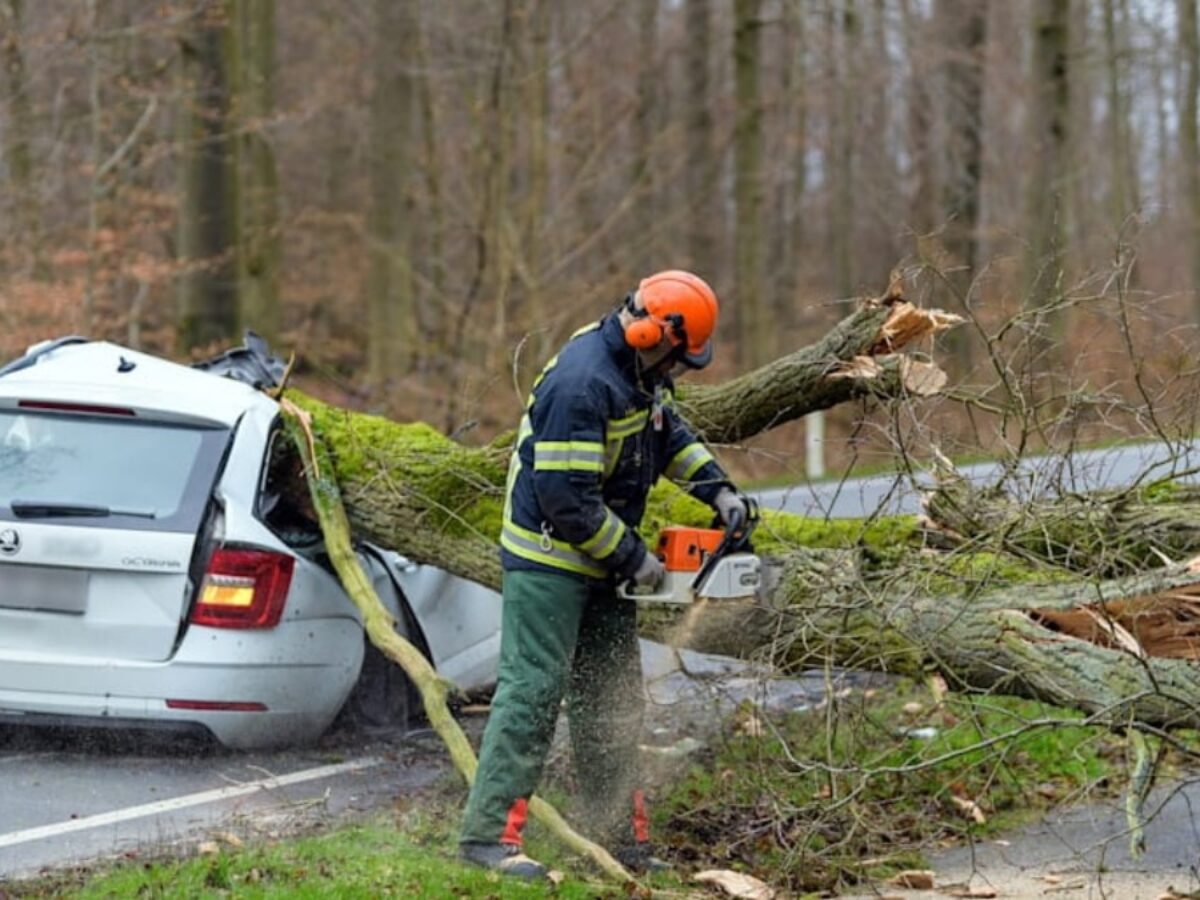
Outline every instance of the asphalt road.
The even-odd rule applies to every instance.
[[[194,852],[202,843],[271,837],[300,827],[391,806],[397,797],[432,785],[438,778],[453,777],[437,737],[428,731],[366,742],[351,736],[329,736],[317,748],[273,753],[237,753],[193,741],[182,743],[130,733],[51,732],[11,728],[0,731],[0,881],[34,875],[44,870],[113,857],[140,857],[171,848]],[[742,702],[778,711],[804,710],[821,705],[830,686],[823,672],[780,681],[737,661],[642,642],[648,711],[648,764],[669,767],[681,761]],[[874,677],[846,672],[832,685],[835,691],[854,690]],[[483,715],[465,717],[464,726],[470,734],[482,728]]]
[[[1189,474],[1200,468],[1200,441],[1193,441],[1171,447],[1161,444],[1142,444],[1099,450],[1086,450],[1067,456],[1037,456],[1023,459],[1006,481],[1006,489],[1015,497],[1024,498],[1126,486],[1139,480],[1143,483],[1178,475],[1188,482],[1200,481],[1200,472]],[[919,513],[922,490],[933,486],[933,476],[924,474],[913,479],[905,475],[880,475],[843,481],[827,480],[785,488],[762,491],[755,494],[763,508],[782,510],[801,515],[837,518],[860,517],[879,511],[886,513]],[[962,466],[958,471],[972,483],[980,486],[994,484],[1004,474],[1001,464],[988,462]]]

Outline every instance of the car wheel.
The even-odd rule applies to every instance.
[[[388,658],[364,636],[364,656],[359,678],[340,713],[335,727],[362,733],[405,733],[423,718],[423,704],[419,691],[401,667]],[[429,654],[419,631],[414,625],[406,604],[402,603],[402,621],[397,624],[397,633],[415,645],[428,658]]]

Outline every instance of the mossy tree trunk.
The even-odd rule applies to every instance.
[[[769,589],[743,603],[703,605],[677,635],[692,647],[745,654],[766,654],[787,665],[804,666],[819,661],[917,675],[936,669],[961,690],[1009,692],[1083,710],[1096,721],[1122,728],[1132,722],[1163,728],[1200,726],[1200,588],[1200,573],[1179,565],[1111,581],[1076,573],[1000,542],[991,547],[979,536],[979,550],[934,551],[925,543],[928,533],[907,517],[876,525],[874,534],[860,524],[816,523],[785,514],[768,515],[755,540],[760,552],[769,557]],[[485,448],[464,448],[422,423],[404,425],[331,407],[292,393],[312,417],[314,429],[332,450],[332,476],[342,491],[352,532],[425,562],[498,589],[501,575],[496,550],[511,436]],[[867,392],[910,397],[913,362],[900,351],[912,336],[946,324],[942,318],[915,310],[893,294],[859,308],[820,342],[728,383],[692,392],[684,409],[711,439],[740,440],[777,423]],[[712,513],[675,489],[659,488],[653,496],[644,529],[649,533],[665,522],[702,524]]]

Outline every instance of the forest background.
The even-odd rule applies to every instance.
[[[532,377],[570,332],[613,307],[646,273],[688,267],[712,282],[723,301],[716,363],[698,378],[718,381],[815,340],[851,309],[854,295],[880,293],[898,268],[909,297],[968,319],[930,349],[950,375],[950,391],[910,413],[946,453],[990,453],[1145,433],[1147,407],[1192,430],[1195,329],[1200,317],[1200,58],[1195,0],[171,0],[0,0],[0,358],[16,357],[32,342],[75,332],[187,360],[239,344],[243,327],[298,355],[295,377],[304,388],[342,405],[430,423],[471,443],[513,427]],[[830,467],[894,449],[894,434],[867,405],[832,412],[822,451]],[[800,422],[728,454],[743,475],[801,475]]]

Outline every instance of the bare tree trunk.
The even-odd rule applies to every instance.
[[[777,190],[774,234],[771,244],[773,251],[770,270],[778,273],[772,311],[777,328],[795,323],[801,268],[806,249],[805,206],[808,184],[808,67],[808,44],[807,3],[802,0],[789,0],[785,3],[783,19],[785,55],[782,65],[782,101],[787,131],[783,145],[782,183]]]
[[[184,267],[179,279],[179,341],[184,350],[235,339],[238,329],[238,209],[235,138],[230,132],[232,94],[235,88],[236,50],[232,25],[237,13],[235,0],[200,0],[192,8],[192,17],[180,39],[180,80],[182,99],[179,122],[181,200],[178,233],[178,255]]]
[[[417,30],[415,45],[418,74],[416,84],[422,135],[422,165],[427,198],[422,214],[423,227],[420,231],[424,241],[424,258],[429,300],[420,306],[426,339],[430,337],[435,356],[446,355],[450,342],[447,326],[453,319],[447,308],[446,260],[444,256],[446,224],[442,186],[444,164],[440,154],[440,120],[434,96],[433,79],[430,64],[426,24],[419,16],[415,24]]]
[[[529,62],[525,77],[524,103],[528,150],[528,188],[521,242],[527,305],[526,321],[530,323],[532,345],[525,361],[526,370],[542,366],[550,350],[546,325],[551,316],[550,297],[543,284],[545,259],[553,257],[543,245],[553,239],[545,224],[550,177],[550,138],[551,120],[550,97],[550,0],[532,0],[529,15]]]
[[[410,241],[411,227],[411,164],[413,136],[414,89],[412,76],[414,24],[413,0],[374,0],[374,42],[372,57],[374,80],[370,111],[370,163],[371,202],[368,220],[368,252],[370,260],[367,303],[369,330],[367,336],[368,375],[373,382],[384,385],[409,371],[414,343],[414,292]]]
[[[240,266],[240,294],[242,323],[272,341],[277,338],[281,323],[279,284],[281,244],[278,195],[279,185],[274,150],[267,130],[275,111],[276,43],[275,0],[240,0],[238,29],[241,70],[235,112],[239,129]]]
[[[735,317],[738,327],[737,358],[742,365],[758,365],[774,356],[774,328],[769,319],[770,303],[764,288],[763,254],[764,240],[763,227],[762,102],[759,85],[759,58],[761,54],[761,0],[735,0],[734,62],[736,83],[736,120],[734,142],[735,164],[735,294],[738,298]]]
[[[1131,137],[1128,119],[1127,80],[1127,57],[1129,50],[1122,39],[1117,18],[1118,13],[1117,0],[1104,0],[1102,12],[1107,82],[1107,132],[1109,148],[1110,178],[1110,215],[1113,229],[1119,233],[1129,216],[1138,206],[1138,189],[1131,161]]]
[[[8,119],[3,129],[4,161],[8,172],[11,218],[15,242],[30,253],[33,273],[40,271],[40,213],[32,146],[33,122],[22,34],[23,0],[0,0],[0,64],[4,68],[3,90]]]
[[[985,73],[988,0],[940,0],[935,7],[939,34],[944,35],[947,57],[943,72],[944,104],[946,127],[946,159],[943,204],[945,215],[945,246],[948,256],[948,279],[956,299],[952,308],[966,310],[973,281],[979,265],[979,222],[982,187],[983,150],[983,98]],[[964,373],[970,370],[973,358],[967,329],[960,329],[949,336],[948,346]]]
[[[861,45],[861,26],[857,9],[857,0],[827,0],[827,70],[830,84],[836,85],[837,101],[828,108],[830,142],[826,156],[832,182],[829,200],[832,207],[829,214],[835,289],[841,297],[854,296],[856,277],[854,246],[855,240],[855,195],[856,157],[855,139],[858,114],[858,70]]]
[[[716,153],[713,135],[712,92],[710,68],[712,52],[710,0],[685,0],[686,36],[686,179],[688,210],[688,244],[691,267],[711,277],[716,255],[717,239],[713,211],[715,207]]]
[[[635,30],[638,47],[637,102],[633,120],[633,145],[631,149],[630,190],[632,201],[631,229],[637,237],[632,250],[631,264],[635,271],[648,273],[658,255],[657,248],[659,222],[657,188],[658,177],[654,162],[654,147],[657,130],[658,92],[662,68],[659,61],[658,38],[658,24],[659,0],[638,0],[635,10],[636,18]]]
[[[1068,57],[1070,42],[1070,0],[1037,0],[1034,9],[1033,61],[1032,84],[1034,89],[1030,119],[1030,144],[1035,150],[1035,160],[1028,186],[1027,215],[1029,237],[1025,263],[1028,309],[1044,309],[1047,314],[1042,340],[1043,350],[1061,334],[1063,316],[1053,308],[1062,294],[1068,201],[1066,169],[1070,103]]]
[[[1182,106],[1180,112],[1180,159],[1184,174],[1184,189],[1190,216],[1187,245],[1191,259],[1195,316],[1200,320],[1200,141],[1197,118],[1200,105],[1200,37],[1198,33],[1196,0],[1178,0],[1177,9],[1178,16],[1179,48],[1183,73]]]

